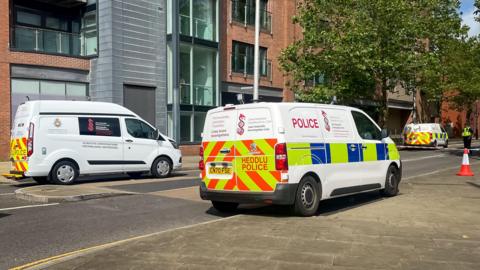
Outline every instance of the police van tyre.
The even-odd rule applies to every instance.
[[[311,176],[304,176],[298,185],[295,198],[295,202],[293,208],[295,214],[301,216],[311,216],[316,214],[319,205],[321,190],[315,179]]]
[[[228,202],[216,201],[212,201],[212,204],[214,208],[220,212],[226,213],[230,213],[234,211],[238,208],[239,204],[239,203]]]
[[[32,177],[34,181],[38,183],[39,184],[44,185],[42,184],[47,184],[51,183],[49,182],[47,177]]]
[[[399,186],[400,178],[400,172],[398,168],[394,165],[390,165],[387,171],[385,186],[386,187],[382,190],[382,194],[387,197],[392,197],[397,195],[399,191],[398,186]]]
[[[172,169],[172,164],[170,160],[166,157],[162,156],[158,158],[157,158],[153,164],[151,169],[151,173],[154,177],[159,178],[165,178],[169,176],[170,176]]]
[[[448,143],[449,143],[447,139],[443,147],[446,148],[448,148]]]
[[[50,175],[50,179],[53,184],[65,185],[69,185],[74,183],[78,177],[79,176],[79,172],[76,165],[73,162],[65,160],[66,161],[61,161],[55,164],[55,165],[52,170]]]

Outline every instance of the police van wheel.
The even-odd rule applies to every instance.
[[[399,188],[398,188],[400,180],[400,173],[399,169],[395,166],[394,165],[390,165],[388,169],[386,178],[385,187],[382,191],[382,194],[387,197],[392,197],[397,195],[399,191]]]
[[[320,199],[320,194],[321,194],[319,186],[316,181],[312,176],[305,176],[300,182],[297,188],[296,196],[294,206],[293,204],[293,209],[296,215],[303,216],[311,216],[316,214],[318,207]]]
[[[50,175],[51,182],[54,184],[67,185],[73,184],[79,176],[79,172],[75,164],[69,161],[61,161],[56,164],[53,168]]]
[[[239,204],[237,203],[230,202],[212,201],[212,204],[214,208],[220,212],[224,212],[227,213],[235,211],[238,208]]]
[[[448,148],[448,141],[447,139],[443,147],[446,148]]]
[[[154,177],[159,178],[164,178],[168,177],[171,173],[172,169],[172,165],[170,160],[168,158],[164,157],[158,157],[153,164],[151,169],[151,173]]]
[[[39,184],[49,184],[49,182],[47,177],[32,177],[34,181],[38,183]]]

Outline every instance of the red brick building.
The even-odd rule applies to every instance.
[[[42,9],[37,9],[41,4],[30,1],[6,1],[0,1],[0,99],[1,103],[0,112],[0,160],[8,160],[12,115],[11,111],[15,112],[15,104],[13,95],[25,96],[36,95],[27,91],[23,92],[25,84],[49,83],[53,85],[59,86],[64,74],[60,73],[51,77],[52,73],[62,70],[66,73],[87,76],[90,68],[90,61],[83,57],[72,56],[66,51],[58,51],[57,44],[49,44],[50,53],[44,53],[43,42],[49,35],[54,38],[59,37],[61,31],[41,29],[41,25],[48,23],[50,28],[54,28],[56,21],[61,28],[60,18],[47,15],[47,11],[42,15]],[[71,6],[57,8],[62,9],[77,9],[79,4],[86,4],[81,1],[70,1]],[[81,78],[75,86],[85,84]],[[68,37],[67,31],[63,31],[66,37]],[[42,39],[42,46],[37,42]],[[15,86],[12,95],[12,84]],[[33,27],[38,22],[38,28]],[[68,22],[63,22],[64,27]]]

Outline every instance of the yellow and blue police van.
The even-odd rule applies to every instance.
[[[435,147],[442,146],[445,148],[448,148],[448,143],[449,139],[448,134],[439,123],[429,123],[415,124],[411,123],[406,125],[404,129],[403,134],[404,145],[409,146],[431,146]]]
[[[380,190],[385,196],[395,196],[399,190],[398,186],[402,175],[402,168],[399,153],[394,143],[388,136],[386,130],[382,130],[367,114],[358,109],[344,106],[301,103],[256,103],[240,105],[229,105],[208,111],[202,136],[199,167],[201,171],[200,195],[202,199],[211,201],[215,209],[226,212],[235,210],[240,203],[251,203],[260,202],[270,204],[291,205],[297,215],[310,216],[315,214],[319,205],[319,201],[359,193]]]

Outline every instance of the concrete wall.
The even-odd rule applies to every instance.
[[[99,1],[98,7],[99,27],[99,57],[92,61],[90,92],[93,100],[113,102],[124,105],[123,88],[124,84],[156,87],[156,125],[161,131],[166,132],[166,117],[167,113],[166,102],[167,94],[166,89],[166,5],[165,0],[113,0],[111,1]]]

